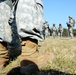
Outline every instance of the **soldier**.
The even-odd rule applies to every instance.
[[[50,30],[49,26],[48,21],[45,21],[44,25],[45,27],[44,26],[45,30],[44,28],[45,32],[45,38],[49,36],[50,36]]]
[[[51,29],[52,33],[52,37],[55,38],[56,36],[56,32],[57,30],[55,24],[53,24],[53,27]]]
[[[62,38],[63,28],[61,24],[59,24],[58,31],[58,35],[61,39]]]
[[[16,12],[16,7],[18,0],[14,1],[16,0],[0,0],[0,70],[5,67],[7,61],[8,63],[9,61],[10,60],[15,59],[17,56],[21,54],[21,46],[18,35],[17,31],[16,22],[16,15],[15,10]]]
[[[69,18],[69,22],[66,23],[68,28],[68,33],[71,38],[73,38],[73,28],[75,24],[75,20],[70,16],[67,18]]]
[[[21,61],[20,66],[21,66],[20,71],[22,74],[26,74],[27,67],[31,65],[29,64],[33,64],[31,63],[26,62],[26,60],[28,60],[32,61],[36,64],[38,64],[36,65],[40,68],[41,67],[40,64],[43,64],[45,61],[43,58],[47,57],[46,56],[46,54],[42,55],[43,54],[39,54],[38,49],[38,40],[43,40],[43,39],[40,33],[42,31],[43,23],[44,19],[43,21],[43,5],[42,0],[19,0],[16,13],[17,17],[17,23],[18,33],[21,39],[22,49],[22,53],[20,59],[20,63]],[[48,59],[46,59],[46,61],[47,62]],[[41,59],[39,59],[40,57]]]
[[[20,59],[20,66],[21,66],[20,70],[21,74],[26,74],[27,67],[29,69],[31,68],[27,66],[33,65],[31,64],[33,63],[26,62],[24,61],[28,60],[32,61],[38,65],[38,67],[42,67],[40,66],[45,62],[47,62],[49,57],[47,59],[46,54],[42,55],[43,54],[39,54],[38,49],[38,40],[43,40],[43,39],[40,32],[42,31],[43,21],[43,7],[42,0],[0,0],[0,14],[1,18],[0,16],[1,27],[0,31],[3,31],[0,34],[1,41],[0,46],[0,57],[2,60],[0,61],[0,65],[3,66],[6,61],[9,60],[8,58],[10,57],[10,60],[13,60],[14,59],[21,54]],[[21,51],[21,46],[22,44],[22,54]],[[44,59],[46,56],[46,61]],[[8,51],[7,49],[8,46]],[[17,23],[16,21],[17,19]],[[9,53],[9,57],[8,55]],[[20,43],[21,41],[21,44]]]

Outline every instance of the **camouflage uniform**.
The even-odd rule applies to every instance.
[[[74,21],[72,17],[70,15],[69,18],[69,22],[66,23],[68,27],[68,34],[72,39],[73,37],[73,33]]]
[[[10,59],[9,57],[12,55],[10,55],[11,51],[16,52],[17,56],[19,54],[15,51],[14,51],[16,47],[18,51],[18,47],[20,47],[19,51],[20,50],[21,50],[19,39],[17,31],[16,22],[16,12],[15,14],[17,2],[15,2],[11,0],[0,0],[0,59],[3,59],[0,61],[0,65],[4,65],[6,61]],[[13,48],[13,50],[10,49]],[[8,51],[7,49],[8,46]],[[19,0],[15,0],[17,1]]]
[[[47,21],[46,20],[44,24],[45,28],[44,26],[45,30],[45,38],[49,36],[50,36],[50,34],[49,25]]]
[[[55,38],[56,36],[56,32],[57,30],[54,23],[53,26],[51,29],[52,33],[52,37]]]
[[[60,24],[59,23],[58,32],[58,36],[61,38],[62,37],[63,29],[62,25]]]
[[[38,67],[41,67],[39,65],[43,63],[42,61],[40,64],[40,62],[42,59],[42,57],[40,61],[39,58],[41,58],[37,56],[41,56],[38,51],[38,40],[43,40],[43,38],[40,32],[42,31],[43,23],[44,19],[43,21],[43,7],[42,0],[19,0],[16,13],[17,19],[17,23],[18,33],[21,39],[22,49],[22,53],[20,59],[20,63],[21,61],[20,66],[21,66],[20,71],[21,73],[26,74],[25,72],[25,68],[27,70],[26,66],[29,66],[29,64],[27,65],[28,62],[25,61],[28,60],[34,62],[36,64],[37,64]],[[46,54],[45,55],[46,57]]]

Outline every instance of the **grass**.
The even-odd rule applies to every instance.
[[[42,48],[40,48],[40,50],[43,54],[43,52],[48,52],[48,51],[53,54],[52,55],[53,58],[48,61],[48,67],[47,65],[46,69],[54,69],[58,71],[66,72],[72,74],[76,74],[76,38],[71,39],[69,38],[61,38],[63,39],[55,38],[55,39],[48,37],[50,38],[46,38],[44,42],[40,42],[39,44],[40,44]],[[44,48],[45,47],[47,48]]]
[[[76,38],[71,39],[69,38],[61,38],[63,39],[56,38],[54,39],[50,37],[46,38],[44,41],[40,42],[39,43],[39,51],[41,54],[45,54],[46,52],[51,54],[51,56],[46,65],[48,66],[45,66],[42,68],[40,70],[37,74],[38,75],[71,75],[69,74],[74,75],[76,74]],[[3,71],[4,73],[8,71],[17,66],[19,66],[19,58],[15,60],[16,61],[10,62],[10,63]],[[7,74],[2,74],[5,75]],[[2,75],[1,73],[0,75]]]

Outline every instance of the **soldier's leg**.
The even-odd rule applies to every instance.
[[[69,31],[70,33],[70,37],[73,38],[73,29],[71,27]]]
[[[55,32],[53,33],[54,39],[56,37],[56,33]]]
[[[58,37],[60,37],[60,32],[58,32]]]
[[[72,32],[72,39],[74,37],[73,32],[73,28],[71,34]]]
[[[9,60],[8,52],[7,47],[7,43],[3,42],[0,42],[0,69],[4,68]]]
[[[52,34],[52,38],[54,38],[54,31]]]
[[[60,32],[60,38],[62,38],[62,32]]]
[[[73,37],[73,33],[71,31],[70,35],[72,39]]]
[[[60,38],[62,38],[62,33],[60,33]]]
[[[68,27],[68,32],[67,36],[70,37],[70,32]]]

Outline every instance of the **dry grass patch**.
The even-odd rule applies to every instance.
[[[45,52],[49,52],[53,55],[50,55],[54,58],[51,59],[50,57],[50,60],[48,62],[48,67],[47,65],[46,69],[54,69],[59,71],[66,72],[73,74],[76,74],[76,38],[71,39],[69,38],[61,38],[63,39],[56,38],[54,39],[50,37],[48,38],[47,38],[42,42],[38,43],[41,45],[40,52],[44,53]]]
[[[41,69],[36,75],[68,75],[72,74],[72,75],[76,74],[76,38],[71,39],[69,38],[61,38],[63,39],[56,38],[54,39],[50,37],[48,38],[46,38],[43,42],[39,42],[39,52],[42,54],[48,53],[46,54],[50,53],[51,56],[46,65],[42,68]],[[18,57],[15,61],[11,62],[10,63],[2,72],[4,73],[2,74],[0,74],[1,75],[6,75],[6,72],[10,71],[11,69],[17,66],[19,66],[19,59]],[[45,60],[46,62],[46,59]],[[67,73],[69,74],[66,74]]]

